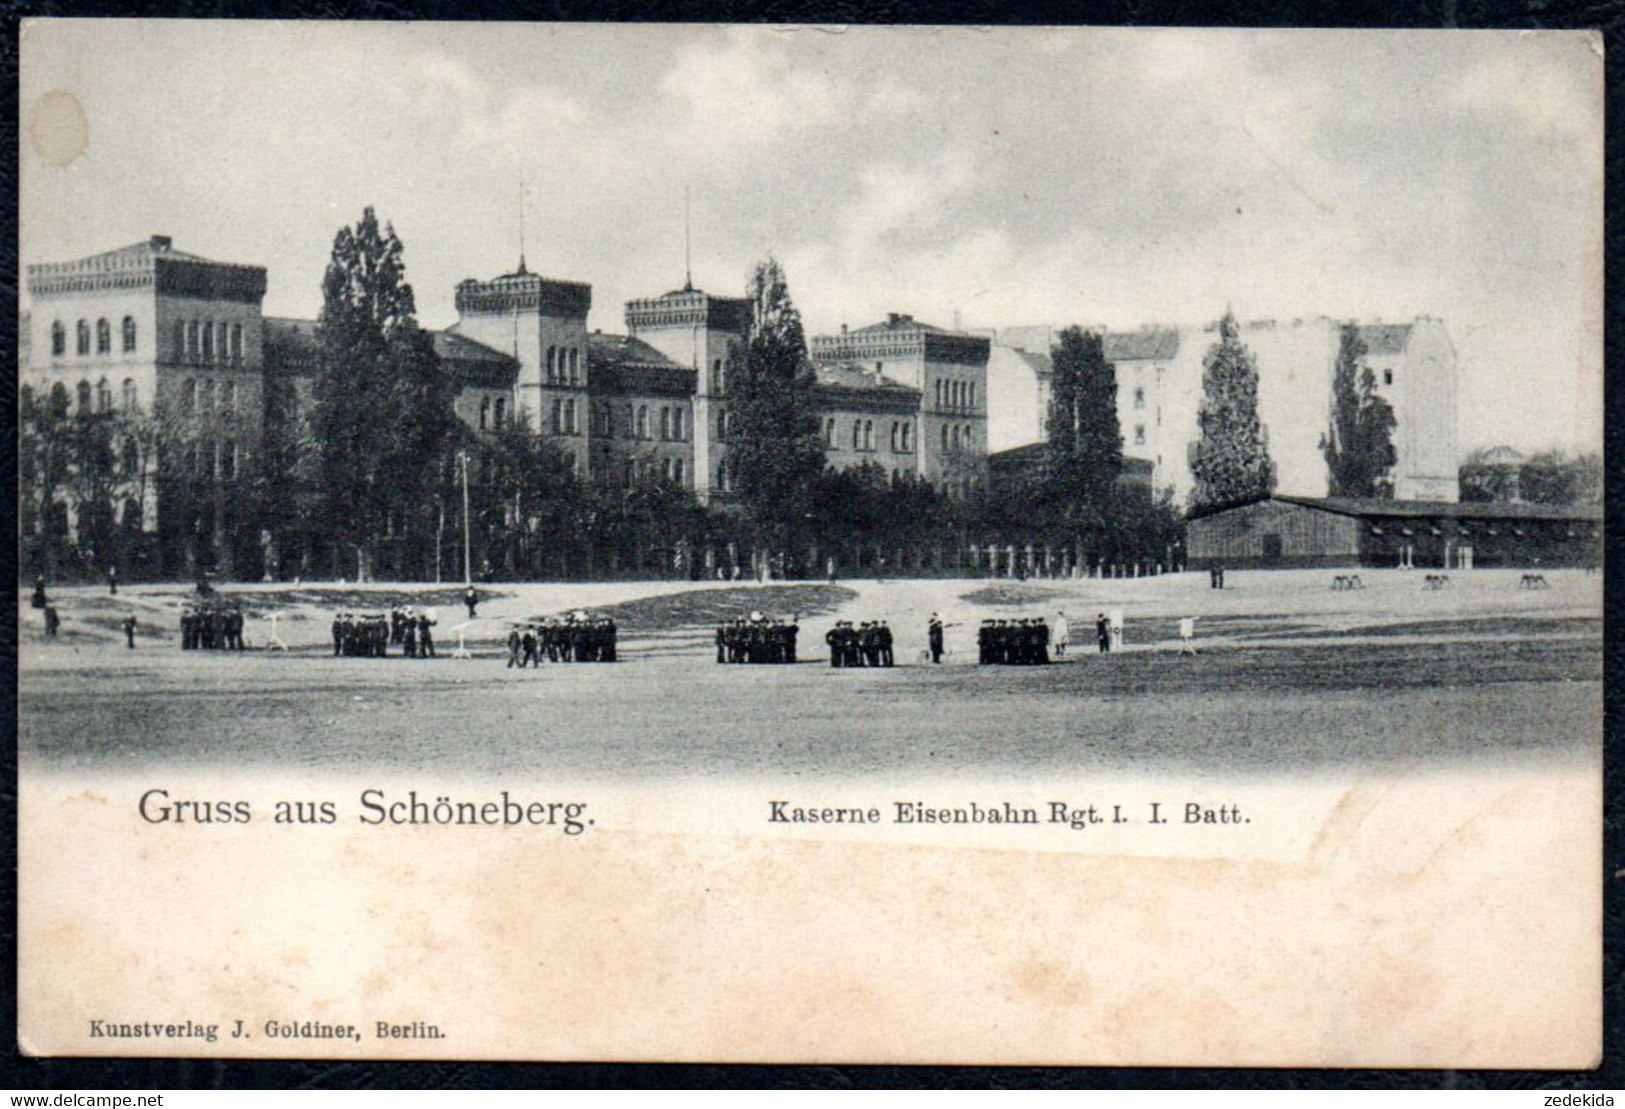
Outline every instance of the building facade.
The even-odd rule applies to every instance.
[[[456,323],[428,333],[453,388],[455,413],[468,428],[487,433],[520,420],[557,447],[576,476],[623,487],[653,479],[693,492],[702,503],[728,503],[734,482],[728,463],[731,391],[745,360],[752,314],[750,300],[712,295],[690,286],[625,305],[625,335],[589,329],[592,286],[531,273],[522,261],[516,270],[488,280],[466,279],[455,287]],[[319,361],[317,321],[262,316],[268,274],[263,267],[216,262],[176,250],[169,238],[155,236],[145,242],[71,262],[28,266],[27,279],[33,310],[25,319],[19,345],[24,384],[44,395],[59,387],[68,407],[166,415],[186,443],[180,464],[223,488],[247,469],[271,430],[310,413]],[[924,325],[901,313],[871,327],[813,339],[815,403],[830,467],[878,466],[890,479],[922,478],[950,495],[965,495],[986,477],[987,339]],[[143,490],[126,513],[148,532],[156,528],[156,480],[132,482]],[[144,455],[135,467],[145,479],[176,463]],[[230,555],[217,540],[210,561],[229,571]]]
[[[1456,418],[1458,371],[1456,354],[1443,321],[1424,316],[1405,324],[1358,323],[1380,394],[1396,412],[1394,494],[1397,499],[1451,501],[1459,499]],[[1218,339],[1216,323],[1201,327],[1149,326],[1126,332],[1104,331],[1105,355],[1117,370],[1118,412],[1125,456],[1151,461],[1157,486],[1171,486],[1182,503],[1193,485],[1190,462],[1198,436],[1204,357]],[[1319,442],[1329,425],[1332,377],[1340,344],[1342,322],[1320,317],[1282,322],[1267,320],[1242,323],[1241,338],[1255,356],[1259,372],[1259,409],[1282,494],[1323,498],[1328,491],[1328,472]],[[990,373],[1007,402],[998,407],[988,433],[999,449],[1043,440],[1048,401],[1048,345],[1054,338],[1049,328],[1016,328],[995,332]]]
[[[881,387],[893,383],[918,393],[912,441],[914,454],[914,473],[949,496],[965,496],[986,481],[988,446],[987,411],[990,341],[985,337],[925,324],[906,314],[892,313],[885,321],[832,335],[814,336],[809,344],[813,360],[820,368],[844,370],[847,381],[867,377]]]

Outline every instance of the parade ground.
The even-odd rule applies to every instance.
[[[1525,589],[1520,570],[1455,573],[1443,588],[1427,588],[1423,571],[1361,571],[1363,589],[1332,590],[1333,571],[1236,571],[1215,591],[1204,572],[1108,581],[916,580],[795,583],[632,583],[480,584],[478,616],[468,621],[460,585],[222,585],[245,613],[245,651],[180,650],[179,619],[191,586],[51,587],[62,629],[49,639],[25,589],[20,593],[20,762],[29,770],[258,767],[299,771],[432,768],[457,773],[519,772],[602,779],[899,773],[962,774],[1172,770],[1195,776],[1330,771],[1447,769],[1596,753],[1602,729],[1602,574],[1545,570],[1547,588]],[[619,661],[507,669],[505,639],[513,623],[578,612],[609,614],[619,627]],[[331,622],[336,611],[380,612],[398,604],[433,609],[437,658],[332,658]],[[985,618],[1056,617],[1066,613],[1072,646],[1050,667],[977,666],[976,627]],[[799,621],[798,665],[717,665],[715,623],[755,613]],[[823,634],[838,620],[886,620],[896,635],[895,668],[831,670]],[[1095,618],[1114,609],[1124,615],[1124,649],[1104,657],[1095,651]],[[925,625],[934,611],[947,625],[944,664],[929,663]],[[1180,653],[1179,621],[1195,616],[1195,656]],[[134,613],[137,645],[128,649],[121,626]],[[460,634],[472,658],[452,658]]]

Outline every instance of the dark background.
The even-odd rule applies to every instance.
[[[266,3],[249,0],[139,0],[20,3],[0,1],[5,24],[1,113],[8,149],[0,163],[4,233],[0,240],[0,315],[10,352],[16,351],[17,311],[18,24],[21,18],[51,16],[698,22],[983,24],[1561,29],[1600,28],[1607,51],[1606,386],[1607,562],[1617,564],[1619,546],[1620,451],[1625,424],[1615,367],[1620,365],[1620,127],[1620,56],[1625,53],[1625,3],[1570,0],[1343,0],[1335,5],[1298,0],[1222,3],[1211,0],[1027,0],[998,4],[983,0],[554,0],[527,4],[485,0],[396,0]],[[1595,1072],[1039,1068],[787,1067],[697,1065],[404,1063],[356,1062],[24,1059],[15,1050],[16,876],[13,865],[4,884],[4,998],[0,1026],[7,1048],[0,1087],[56,1089],[409,1088],[448,1089],[580,1087],[643,1088],[1277,1088],[1478,1088],[1548,1090],[1625,1088],[1621,1009],[1625,971],[1619,939],[1625,934],[1625,779],[1613,736],[1619,721],[1625,661],[1617,631],[1620,585],[1611,577],[1605,585],[1605,807],[1602,882],[1604,886],[1604,1064]],[[8,445],[0,457],[0,494],[11,534],[0,548],[0,580],[16,581],[16,358],[5,358],[0,411]],[[0,788],[9,815],[0,825],[4,855],[16,860],[16,743],[0,741]],[[16,618],[0,626],[1,677],[9,720],[16,720]]]

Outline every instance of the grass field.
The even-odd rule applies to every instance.
[[[447,587],[241,587],[251,646],[267,642],[272,612],[289,651],[180,652],[176,627],[187,587],[129,586],[115,598],[94,587],[53,591],[64,632],[48,642],[22,595],[19,744],[24,765],[43,770],[80,766],[259,765],[296,768],[431,767],[479,773],[520,770],[598,776],[903,773],[966,774],[1173,768],[1192,774],[1291,773],[1310,768],[1421,768],[1592,753],[1601,740],[1601,575],[1547,571],[1551,590],[1519,591],[1517,571],[1457,573],[1449,589],[1425,592],[1417,573],[1367,572],[1364,592],[1330,592],[1330,572],[1232,572],[1225,591],[1208,590],[1206,575],[1080,582],[896,581],[752,586],[677,583],[513,584],[483,588],[479,617],[461,628],[475,659],[447,659],[466,613]],[[614,614],[622,630],[622,663],[506,671],[500,644],[511,621],[579,609]],[[331,659],[328,625],[337,608],[382,609],[397,603],[436,607],[441,658],[432,661]],[[982,668],[974,664],[974,625],[982,618],[1064,613],[1072,623],[1074,651],[1050,668]],[[801,618],[802,666],[737,667],[714,664],[712,624],[751,611]],[[828,670],[821,634],[836,619],[887,619],[898,635],[896,670]],[[1102,659],[1089,644],[1096,612],[1123,609],[1129,649]],[[947,666],[922,664],[926,619],[935,610],[949,623]],[[1173,637],[1181,617],[1197,616],[1199,656],[1180,658]],[[126,650],[118,624],[133,611],[140,628],[137,650]]]

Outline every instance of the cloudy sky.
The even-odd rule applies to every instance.
[[[275,24],[81,21],[34,23],[24,33],[21,106],[26,137],[52,91],[65,90],[82,106],[88,142],[78,158],[24,137],[21,261],[63,260],[166,233],[185,251],[269,268],[268,314],[314,316],[332,234],[370,203],[401,235],[424,324],[452,323],[455,282],[510,271],[519,259],[519,178],[523,173],[529,268],[594,285],[593,327],[622,330],[622,303],[682,284],[684,187],[691,189],[695,284],[737,296],[754,261],[771,252],[782,260],[810,331],[864,324],[894,310],[946,325],[1203,323],[1232,305],[1242,318],[1442,316],[1461,355],[1461,445],[1594,448],[1601,438],[1601,53],[1591,38],[1491,33],[1304,32]]]

